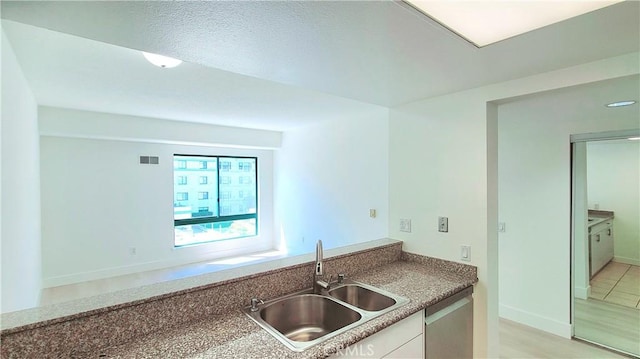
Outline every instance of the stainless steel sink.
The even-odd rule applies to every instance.
[[[379,292],[366,288],[362,285],[358,284],[347,284],[328,291],[329,295],[339,300],[368,311],[379,311],[391,307],[397,302],[392,298]]]
[[[361,314],[327,297],[314,294],[300,294],[271,303],[260,310],[260,318],[288,339],[297,342],[309,342],[356,322],[362,318]]]
[[[320,343],[403,305],[409,302],[409,299],[364,284],[348,280],[316,295],[311,289],[274,299],[266,302],[253,310],[249,306],[242,309],[247,315],[264,329],[292,350],[301,351],[309,347]]]

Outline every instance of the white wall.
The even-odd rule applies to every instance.
[[[489,244],[487,228],[489,198],[488,193],[487,122],[486,117],[487,107],[483,92],[454,94],[403,106],[392,110],[390,128],[390,237],[405,241],[403,249],[409,252],[460,262],[460,245],[470,245],[472,262],[468,263],[477,266],[479,282],[476,286],[474,296],[474,357],[493,356],[488,353],[488,340],[489,282],[488,275],[491,270],[487,253]],[[437,232],[437,219],[440,215],[448,217],[449,233]],[[412,233],[399,232],[399,218],[412,219]]]
[[[460,244],[472,245],[472,264],[477,266],[479,280],[474,296],[474,357],[497,357],[499,348],[498,341],[497,211],[495,187],[497,152],[494,148],[498,121],[493,101],[579,84],[638,73],[638,53],[627,55],[521,79],[416,102],[392,109],[390,116],[390,198],[389,233],[392,238],[405,241],[405,250],[459,262]],[[569,324],[569,296],[568,273],[565,287],[561,275],[555,274],[549,280],[551,286],[560,288],[560,292],[553,296],[550,305],[561,308],[557,320]],[[438,233],[436,224],[438,216],[449,216],[449,234]],[[413,233],[399,232],[399,218],[412,218]],[[534,288],[521,280],[519,290],[533,296]],[[561,245],[566,248],[565,261],[569,258],[569,242]],[[531,272],[538,272],[537,263],[526,268]]]
[[[596,202],[601,210],[614,211],[614,255],[616,261],[629,264],[640,265],[640,141],[604,141],[588,142],[587,149],[588,201],[590,209],[594,209]]]
[[[276,174],[276,227],[282,247],[292,254],[314,251],[316,240],[321,239],[325,248],[333,248],[387,237],[389,152],[388,137],[388,109],[381,109],[376,113],[360,118],[333,120],[285,132],[281,149],[276,152],[275,160]],[[369,209],[376,209],[377,218],[369,218]]]
[[[40,193],[39,162],[39,143],[37,117],[37,105],[8,40],[2,30],[2,77],[1,144],[2,202],[1,206],[2,220],[1,236],[2,268],[1,309],[3,313],[36,306],[39,300],[41,281],[40,250]]]
[[[578,111],[566,110],[560,94],[554,94],[556,106],[547,107],[550,102],[537,95],[504,104],[499,107],[499,220],[506,223],[506,233],[500,233],[499,243],[500,261],[500,316],[547,330],[566,337],[571,336],[570,317],[570,279],[571,179],[570,134],[577,134],[638,128],[637,116],[629,117],[586,118]]]
[[[247,130],[246,136],[228,136],[227,143],[220,143],[224,137],[225,127],[175,123],[168,121],[42,107],[39,120],[47,132],[59,135],[41,137],[42,221],[42,238],[44,287],[53,286],[165,267],[232,255],[238,252],[225,243],[174,248],[173,217],[173,154],[190,154],[257,156],[259,169],[259,236],[232,241],[256,251],[273,248],[273,151],[269,149],[231,148],[241,142],[244,147],[249,137],[260,144],[279,139],[280,134],[267,131]],[[217,140],[209,146],[192,146],[172,143],[170,136],[181,136],[180,142],[194,141],[200,144],[204,141],[201,131],[190,132],[192,126],[205,130],[215,130]],[[110,136],[121,140],[90,138],[92,126],[110,126]],[[159,165],[138,164],[140,155],[159,156]],[[67,127],[70,120],[83,122],[82,126]],[[234,134],[242,134],[242,129],[229,129]],[[130,248],[136,248],[136,255],[130,254]],[[74,137],[63,137],[64,132]]]

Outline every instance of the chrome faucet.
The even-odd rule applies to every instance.
[[[264,301],[258,298],[252,298],[251,301],[251,305],[250,310],[251,312],[255,312],[259,311],[259,307],[257,307],[261,304],[264,304]]]
[[[323,281],[322,279],[324,275],[323,262],[323,252],[322,241],[318,240],[316,247],[316,258],[315,263],[313,284],[314,288],[314,293],[319,293],[323,287],[323,289],[329,289],[332,276],[330,276],[329,281]]]

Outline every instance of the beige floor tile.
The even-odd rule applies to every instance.
[[[612,290],[614,291],[627,293],[636,295],[640,296],[640,283],[636,284],[637,283],[627,283],[619,282]]]
[[[622,283],[628,285],[634,285],[640,287],[640,278],[637,278],[629,277],[626,276],[621,279],[620,279],[619,283]]]
[[[633,308],[637,306],[637,305],[640,300],[640,296],[621,292],[616,292],[612,291],[605,297],[604,301],[621,305]]]
[[[629,269],[625,274],[626,275],[633,276],[637,278],[640,278],[640,269],[636,270]]]
[[[604,272],[615,272],[620,273],[620,272],[624,273],[626,271],[630,268],[631,268],[631,265],[614,262],[610,262],[601,270]]]
[[[603,299],[607,296],[609,292],[601,292],[603,293],[594,292],[592,291],[589,296],[590,299],[605,300]]]
[[[609,293],[613,287],[611,288],[604,287],[600,286],[596,286],[592,285],[591,288],[591,293]]]
[[[593,278],[595,279],[591,280],[591,285],[593,285],[595,283],[600,285],[600,286],[604,285],[604,284],[613,286],[617,284],[619,280],[618,279],[608,278]]]
[[[616,282],[600,281],[592,281],[591,284],[592,290],[595,288],[602,290],[611,290],[616,284]]]
[[[640,273],[640,266],[632,265],[631,265],[629,269],[629,271],[631,271],[635,272]]]
[[[623,276],[625,272],[619,272],[621,273],[609,271],[607,273],[603,270],[593,277],[593,280],[604,280],[602,279],[611,280],[618,280]]]

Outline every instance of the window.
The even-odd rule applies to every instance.
[[[180,185],[186,185],[187,183],[187,176],[177,176],[176,181],[177,183],[175,184]]]
[[[230,171],[231,169],[231,162],[229,161],[221,161],[220,165],[221,171]]]
[[[241,171],[251,171],[251,162],[239,162],[238,165],[238,169]]]
[[[238,238],[257,236],[257,157],[235,157],[184,155],[174,155],[174,175],[176,179],[174,189],[174,207],[175,247]],[[186,180],[190,175],[194,175],[192,184],[187,184]],[[185,183],[180,184],[180,177],[185,177]],[[220,176],[220,172],[224,172],[225,176]],[[195,176],[199,179],[196,185]],[[189,193],[193,194],[190,199]]]

